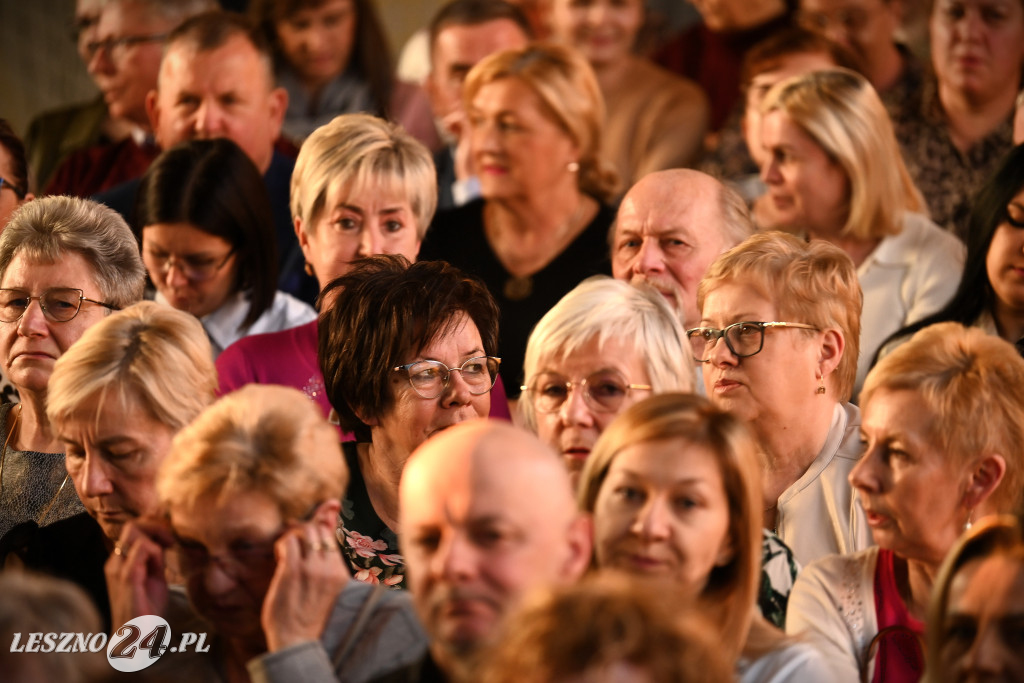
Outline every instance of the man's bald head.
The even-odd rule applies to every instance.
[[[459,424],[430,439],[417,449],[405,467],[400,490],[401,542],[414,603],[430,635],[434,657],[450,674],[464,665],[493,636],[501,619],[531,589],[576,580],[589,564],[591,542],[588,522],[576,511],[568,476],[557,455],[533,435],[503,422],[480,420]]]
[[[708,266],[721,254],[753,233],[754,227],[746,205],[737,193],[709,175],[689,169],[674,169],[648,174],[635,184],[623,198],[611,236],[611,251],[613,274],[617,279],[653,285],[682,313],[686,327],[696,326],[700,317],[696,307],[696,289]]]

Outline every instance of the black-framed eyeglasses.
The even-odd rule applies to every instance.
[[[176,268],[189,280],[195,282],[202,282],[212,279],[230,260],[236,254],[235,249],[231,249],[220,261],[206,256],[195,256],[191,255],[179,256],[168,254],[161,254],[150,251],[146,254],[149,265],[164,277],[172,267]]]
[[[814,326],[800,323],[778,322],[740,321],[721,329],[710,327],[700,327],[687,330],[686,334],[691,344],[694,359],[700,362],[709,362],[715,345],[720,338],[724,338],[728,349],[738,358],[746,358],[757,354],[763,349],[765,328],[793,328],[819,330]]]
[[[557,373],[547,372],[541,373],[531,380],[530,384],[521,386],[521,390],[531,394],[535,410],[540,413],[554,413],[560,410],[574,388],[578,388],[583,391],[584,402],[595,412],[617,412],[625,399],[633,390],[652,390],[652,385],[630,383],[616,371],[603,370],[594,373],[578,381],[572,381]]]
[[[71,288],[53,288],[45,290],[41,295],[33,296],[23,290],[7,288],[0,288],[0,322],[12,323],[21,320],[32,300],[37,300],[46,318],[56,322],[67,322],[78,316],[83,300],[113,310],[120,310],[119,306],[85,297],[83,289]]]
[[[129,47],[139,44],[162,41],[167,38],[168,32],[156,34],[127,36],[117,37],[111,37],[95,41],[89,41],[86,45],[86,51],[90,59],[101,49],[105,49],[109,54],[113,54],[115,51],[119,52]]]
[[[13,191],[18,199],[20,200],[24,199],[27,194],[27,189],[24,188],[3,177],[0,177],[0,191],[5,187]]]
[[[466,360],[460,367],[450,367],[440,361],[424,360],[394,367],[393,371],[407,373],[409,383],[419,396],[425,399],[433,399],[439,397],[448,386],[452,372],[459,371],[463,380],[469,386],[470,394],[481,395],[490,391],[496,380],[501,359],[489,356],[480,356]]]

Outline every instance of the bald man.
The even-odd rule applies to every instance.
[[[504,422],[477,420],[459,424],[432,438],[414,452],[403,473],[400,491],[401,546],[414,605],[431,639],[429,656],[411,669],[403,670],[387,681],[466,680],[476,656],[495,635],[502,619],[530,589],[575,581],[584,573],[591,556],[590,522],[577,512],[567,473],[556,454],[533,435]]]
[[[614,278],[637,284],[647,284],[659,290],[681,315],[686,329],[698,326],[700,317],[696,302],[697,286],[710,264],[722,253],[753,234],[754,227],[745,203],[737,193],[709,175],[689,169],[673,169],[647,174],[629,190],[621,203],[611,236],[611,258]]]

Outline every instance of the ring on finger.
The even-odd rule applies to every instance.
[[[123,556],[124,552],[122,546],[120,542],[115,543],[113,550],[113,554],[117,556]]]

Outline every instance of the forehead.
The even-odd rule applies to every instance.
[[[255,491],[246,491],[221,497],[218,492],[201,496],[191,505],[175,504],[172,500],[168,506],[172,527],[177,535],[212,545],[226,539],[246,537],[264,537],[278,531],[283,522],[279,507],[268,495]]]
[[[248,93],[252,95],[269,93],[271,86],[265,60],[255,47],[244,37],[236,35],[230,37],[224,44],[211,50],[201,50],[191,43],[178,41],[168,48],[161,65],[159,88],[162,94],[165,90],[170,94],[186,91],[216,94],[230,92]]]
[[[5,272],[1,283],[3,287],[14,288],[38,286],[42,288],[61,287],[79,288],[87,291],[86,296],[91,295],[87,292],[96,289],[95,271],[90,262],[78,252],[63,250],[58,254],[58,262],[52,263],[29,257],[23,249],[19,249],[10,262]]]
[[[525,46],[529,39],[520,27],[510,19],[502,18],[475,24],[453,24],[444,27],[438,32],[434,47],[435,59],[442,61],[455,61],[474,64],[492,53]]]
[[[718,456],[708,446],[679,437],[637,443],[622,450],[613,460],[609,469],[609,474],[629,474],[651,479],[657,484],[667,486],[683,481],[698,481],[716,483],[724,489],[724,485]]]
[[[640,232],[654,234],[673,232],[691,233],[696,236],[718,232],[715,228],[721,225],[722,217],[720,198],[717,189],[704,182],[680,183],[664,184],[630,194],[623,202],[617,218],[617,231]]]
[[[978,614],[989,613],[995,615],[1024,612],[1024,562],[1019,558],[999,554],[970,561],[955,576],[950,586],[948,612]]]
[[[149,10],[144,3],[128,0],[119,2],[110,2],[104,5],[99,16],[99,26],[101,33],[106,30],[117,29],[124,31],[131,31],[143,29],[162,23],[159,16],[154,12]]]
[[[563,374],[572,377],[581,378],[595,371],[611,369],[625,372],[628,379],[634,379],[631,375],[643,369],[642,356],[636,349],[634,345],[627,340],[609,336],[602,341],[597,334],[579,344],[554,350],[541,364],[540,371]]]
[[[762,318],[766,321],[775,317],[776,307],[773,301],[758,287],[750,283],[727,280],[716,286],[706,294],[702,311],[705,319],[713,323],[727,324],[757,317]]]

